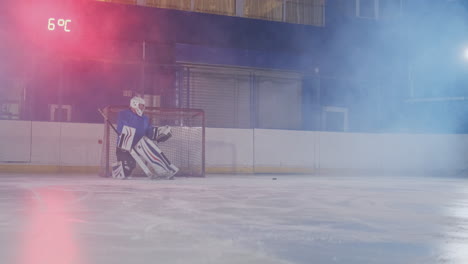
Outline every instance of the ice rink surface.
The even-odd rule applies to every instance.
[[[0,263],[28,264],[121,264],[175,263],[188,264],[209,263],[220,264],[259,263],[340,263],[353,264],[376,263],[449,263],[468,264],[468,179],[444,177],[404,177],[374,176],[357,177],[274,175],[241,176],[229,175],[209,175],[205,178],[178,178],[172,181],[150,181],[141,178],[123,181],[103,178],[93,175],[38,175],[0,174]]]

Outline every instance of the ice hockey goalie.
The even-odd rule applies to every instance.
[[[179,170],[176,166],[171,163],[157,145],[157,143],[167,141],[172,135],[170,126],[155,127],[151,126],[148,117],[143,114],[144,110],[144,100],[140,97],[133,97],[130,102],[130,108],[120,112],[118,118],[117,131],[119,135],[116,149],[117,163],[112,164],[112,176],[115,178],[120,178],[124,179],[129,177],[137,164],[150,179],[157,179],[161,178],[172,179]]]

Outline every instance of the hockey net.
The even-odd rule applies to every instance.
[[[180,169],[176,176],[197,177],[205,177],[205,118],[203,110],[197,109],[164,108],[152,107],[146,107],[144,114],[149,117],[152,126],[160,126],[169,125],[172,130],[172,137],[165,142],[158,143],[159,147],[170,161],[172,163]],[[117,161],[116,153],[117,134],[108,122],[104,122],[104,133],[102,150],[101,155],[100,176],[107,177],[111,176],[111,165]],[[117,127],[117,121],[118,113],[123,110],[128,108],[128,106],[108,106],[102,110],[114,127]],[[144,176],[144,172],[137,166],[132,173],[133,176]]]

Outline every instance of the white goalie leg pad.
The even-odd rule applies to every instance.
[[[179,170],[176,166],[170,163],[170,162],[164,154],[155,143],[148,138],[144,137],[133,147],[138,154],[147,164],[149,169],[153,171],[156,177],[163,177],[170,178],[174,177]]]
[[[119,135],[118,142],[117,146],[122,149],[127,151],[131,151],[133,141],[135,134],[136,129],[125,125],[126,126],[123,126],[121,134]]]
[[[112,169],[112,178],[120,179],[124,179],[125,177],[123,166],[121,161],[117,162],[116,162],[111,165]]]
[[[134,159],[138,165],[143,171],[147,177],[151,178],[153,177],[153,173],[151,171],[146,165],[144,161],[142,160],[140,156],[136,151],[132,149],[130,152],[131,155]]]

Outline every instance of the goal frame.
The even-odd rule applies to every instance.
[[[178,108],[156,107],[145,107],[145,112],[150,111],[154,111],[170,113],[178,113],[191,114],[192,118],[197,117],[201,117],[201,138],[201,171],[200,175],[181,175],[187,177],[205,177],[205,127],[206,123],[204,110],[200,109],[190,108]],[[101,151],[101,156],[99,174],[102,177],[110,177],[111,173],[110,158],[111,151],[113,151],[111,148],[111,136],[107,136],[114,132],[112,128],[108,122],[104,120],[104,131],[102,144],[105,144]],[[118,112],[129,108],[129,105],[109,105],[102,110],[107,119],[109,118],[110,110],[111,108],[114,112]],[[104,167],[102,163],[103,156],[104,154],[106,158],[105,165]],[[177,177],[180,175],[175,175]]]

